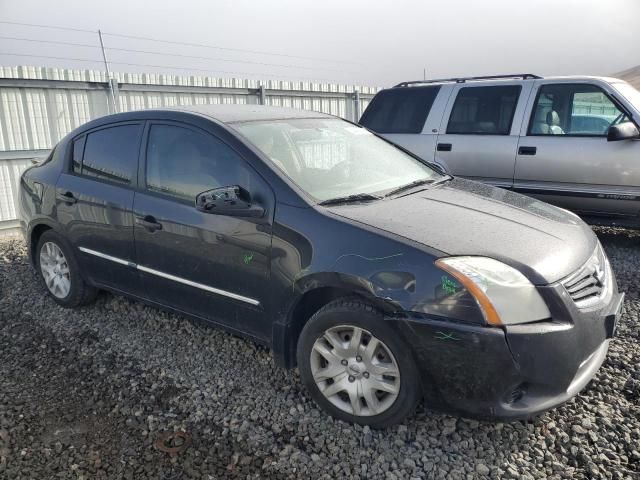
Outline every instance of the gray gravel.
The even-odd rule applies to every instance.
[[[269,351],[253,343],[104,292],[93,305],[72,311],[58,307],[39,287],[25,256],[24,244],[18,239],[0,238],[0,478],[137,478],[169,479],[190,478],[468,478],[640,478],[640,298],[640,234],[618,229],[597,230],[616,270],[621,288],[627,292],[626,311],[606,362],[591,385],[571,402],[530,423],[484,423],[426,411],[422,408],[405,424],[380,432],[332,420],[315,406],[303,390],[296,372],[287,372],[274,367]],[[173,457],[152,447],[160,432],[183,430],[192,435],[192,446]]]

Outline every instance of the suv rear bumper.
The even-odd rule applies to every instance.
[[[552,320],[500,328],[490,328],[435,320],[410,314],[408,318],[396,321],[398,329],[412,348],[421,376],[426,402],[429,407],[455,412],[464,416],[509,420],[526,419],[562,404],[576,395],[588,384],[604,361],[622,309],[624,294],[619,294],[615,285],[605,303],[589,311],[578,310],[559,285],[541,288],[541,293],[546,298],[553,316]]]

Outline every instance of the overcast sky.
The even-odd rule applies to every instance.
[[[50,25],[86,30],[103,30],[107,53],[114,71],[184,73],[219,76],[308,79],[386,86],[405,80],[422,79],[424,67],[429,78],[527,72],[545,75],[584,74],[611,74],[640,64],[640,0],[496,0],[394,1],[354,0],[228,0],[109,0],[102,2],[83,0],[0,0],[0,21]],[[35,65],[102,69],[97,33],[40,28],[0,23],[0,66]],[[165,43],[112,35],[117,34],[220,47],[216,48]],[[91,60],[97,62],[35,57],[36,55]],[[29,42],[6,37],[47,41],[52,43]],[[52,42],[81,43],[89,46],[62,45]],[[139,50],[156,53],[133,52],[114,49]]]

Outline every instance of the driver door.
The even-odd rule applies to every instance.
[[[528,125],[524,125],[519,139],[514,178],[514,190],[537,197],[542,200],[587,215],[612,215],[633,217],[639,214],[640,184],[640,140],[607,141],[607,132],[610,125],[626,120],[626,116],[607,87],[600,84],[537,80],[527,111]]]
[[[136,193],[133,207],[135,247],[144,291],[150,300],[264,339],[270,336],[270,323],[265,321],[265,312],[268,308],[267,284],[270,276],[271,232],[274,204],[272,190],[242,157],[219,138],[199,129],[184,124],[168,122],[148,122],[144,135],[145,155],[140,167],[141,189]],[[245,218],[202,212],[195,208],[195,195],[207,190],[236,184],[248,191],[254,201],[266,209],[262,218]]]

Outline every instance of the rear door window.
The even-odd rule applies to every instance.
[[[451,134],[509,135],[515,111],[521,90],[521,86],[517,85],[501,86],[465,87],[459,90],[449,120],[446,133]]]
[[[421,133],[428,115],[440,88],[439,86],[430,86],[426,87],[401,87],[380,91],[371,102],[360,120],[360,124],[378,133]]]
[[[86,176],[118,183],[129,184],[133,182],[137,169],[140,142],[141,124],[127,124],[109,127],[89,133],[85,140],[79,139],[74,142],[73,163],[74,172]],[[84,143],[81,166],[79,165],[80,155],[82,151],[82,143]]]

